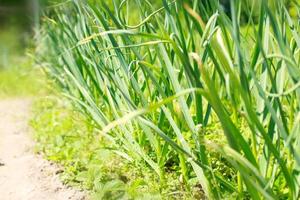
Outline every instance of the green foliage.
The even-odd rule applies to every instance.
[[[137,163],[124,158],[121,152],[109,143],[105,137],[101,137],[96,133],[100,130],[95,129],[95,125],[91,124],[90,120],[80,113],[74,110],[73,106],[68,103],[65,98],[56,96],[49,96],[49,97],[37,100],[34,105],[33,111],[34,115],[31,121],[31,126],[34,130],[34,138],[37,140],[36,151],[43,154],[46,158],[62,166],[61,177],[64,182],[75,187],[79,187],[90,191],[92,199],[170,199],[194,199],[198,193],[196,187],[193,192],[187,193],[181,188],[181,184],[177,178],[172,172],[167,175],[169,182],[164,185],[157,184],[157,178],[146,166],[143,162]]]
[[[47,48],[41,54],[47,70],[61,87],[65,95],[74,102],[84,115],[91,118],[95,127],[99,129],[98,135],[106,138],[111,146],[118,149],[122,156],[137,163],[144,161],[158,176],[162,185],[168,182],[167,171],[174,170],[175,175],[182,177],[182,181],[187,189],[196,187],[195,179],[206,197],[210,199],[222,199],[229,196],[247,199],[299,199],[299,177],[300,155],[299,149],[300,91],[299,23],[290,16],[283,0],[273,2],[259,1],[257,23],[250,16],[246,32],[241,26],[241,15],[244,1],[231,1],[230,18],[219,8],[218,1],[210,1],[212,14],[204,15],[208,20],[203,20],[203,11],[207,10],[196,0],[163,1],[158,5],[154,5],[147,1],[126,1],[113,0],[109,6],[103,1],[92,4],[75,1],[53,8],[49,17],[45,17],[43,45]],[[215,137],[215,131],[209,132],[209,127],[219,127],[223,132]],[[109,184],[122,188],[122,184],[115,181]],[[299,17],[299,3],[294,2]]]

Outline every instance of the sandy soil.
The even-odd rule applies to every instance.
[[[57,174],[58,168],[32,152],[34,144],[30,138],[29,134],[29,129],[27,125],[29,116],[30,100],[22,99],[18,99],[14,100],[4,100],[0,101],[0,200],[65,200],[69,199],[74,200],[80,200],[85,199],[83,193],[70,188],[68,188],[61,183]]]

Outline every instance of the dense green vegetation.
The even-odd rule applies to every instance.
[[[169,181],[162,186],[158,184],[158,177],[143,163],[134,162],[130,159],[124,159],[124,154],[113,146],[105,137],[99,136],[98,131],[88,118],[81,113],[75,110],[65,97],[60,96],[54,89],[47,97],[40,98],[35,101],[33,109],[34,115],[30,123],[35,133],[34,138],[37,140],[36,151],[42,153],[48,159],[61,165],[63,169],[60,176],[65,183],[74,187],[89,190],[93,199],[190,199],[199,198],[203,195],[197,187],[189,191],[185,191],[183,184],[173,171],[169,171],[166,175]]]
[[[209,9],[198,0],[158,1],[154,4],[148,1],[139,1],[116,0],[107,2],[103,1],[85,2],[71,1],[48,8],[44,21],[38,51],[41,63],[50,76],[56,81],[63,93],[81,114],[84,120],[67,114],[66,120],[42,132],[38,132],[38,138],[42,145],[41,150],[52,159],[64,163],[67,171],[74,170],[75,175],[71,178],[88,185],[97,195],[106,182],[105,178],[98,180],[95,170],[105,171],[109,166],[105,164],[105,150],[101,150],[103,145],[119,158],[111,159],[122,163],[120,168],[114,166],[110,176],[125,166],[132,168],[132,174],[140,170],[144,177],[149,174],[156,175],[159,179],[159,185],[153,189],[155,193],[170,182],[179,180],[185,191],[191,194],[198,189],[198,195],[212,199],[236,198],[245,199],[299,199],[300,143],[299,139],[300,105],[300,70],[299,3],[293,0],[287,9],[285,1],[256,1],[255,6],[250,7],[250,17],[242,18],[244,1],[231,1],[230,12],[226,14],[216,1],[210,1]],[[41,117],[46,120],[44,125],[35,124],[40,131],[56,117],[62,119],[54,112]],[[87,127],[76,133],[77,126],[82,127],[87,119]],[[129,186],[138,175],[126,175],[131,178]],[[293,5],[293,19],[288,11]],[[131,171],[125,170],[125,174]]]

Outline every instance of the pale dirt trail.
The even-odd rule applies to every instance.
[[[65,200],[69,199],[74,200],[78,200],[85,199],[82,193],[73,189],[68,188],[61,183],[57,174],[56,173],[58,169],[47,161],[38,156],[33,153],[33,143],[29,134],[28,123],[30,104],[30,100],[22,99],[17,99],[15,100],[4,100],[0,101],[0,200]]]

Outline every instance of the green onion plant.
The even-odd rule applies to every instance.
[[[298,199],[300,186],[300,66],[299,1],[291,2],[297,12],[297,18],[290,16],[289,9],[283,0],[273,1],[252,1],[234,0],[230,1],[230,12],[225,12],[218,0],[209,1],[193,0],[162,0],[153,2],[148,0],[101,0],[88,3],[76,0],[72,0],[65,3],[49,7],[43,20],[39,58],[48,74],[54,78],[71,101],[94,122],[99,134],[108,138],[115,147],[119,154],[137,164],[144,162],[157,174],[162,185],[166,182],[165,175],[171,167],[182,178],[187,190],[196,179],[208,199],[220,199],[235,197],[242,199]],[[230,176],[219,169],[220,163],[234,172],[235,176]],[[246,22],[241,21],[246,4],[249,16]]]

